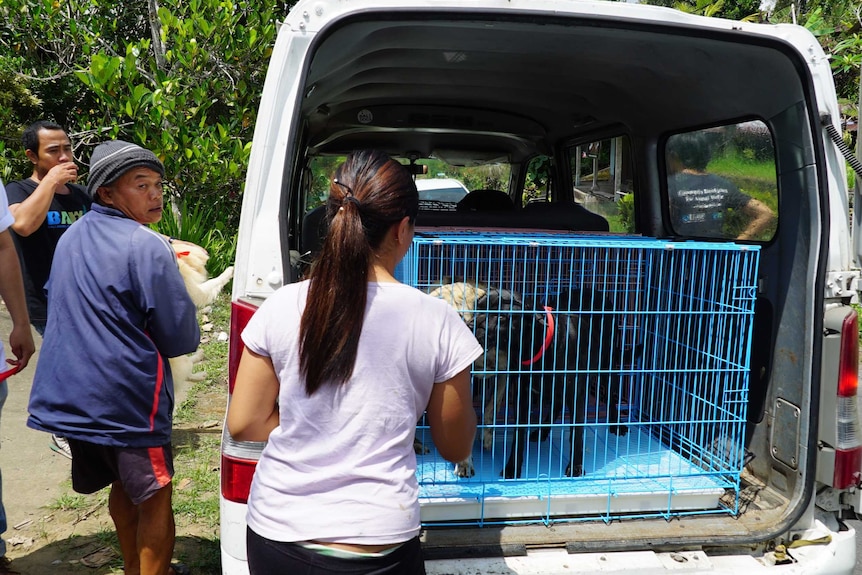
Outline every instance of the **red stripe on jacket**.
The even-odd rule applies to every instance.
[[[160,391],[162,387],[164,379],[164,364],[160,353],[157,353],[158,361],[156,379],[153,400],[152,410],[150,416],[150,431],[154,431],[155,419],[158,412]]]

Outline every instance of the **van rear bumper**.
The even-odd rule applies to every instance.
[[[246,544],[246,515],[247,505],[232,502],[220,497],[220,543],[222,575],[248,575]]]
[[[851,527],[839,532],[831,531],[819,521],[814,528],[802,535],[801,540],[812,541],[829,539],[829,543],[816,543],[793,548],[787,551],[790,563],[776,564],[773,552],[757,555],[741,550],[739,554],[724,554],[712,555],[701,550],[658,553],[649,551],[568,554],[565,549],[541,549],[528,551],[527,556],[435,560],[426,562],[427,575],[482,575],[490,573],[504,573],[516,575],[561,575],[577,573],[636,573],[640,575],[655,575],[675,572],[724,574],[731,575],[765,573],[779,574],[852,575],[856,559],[856,532]]]

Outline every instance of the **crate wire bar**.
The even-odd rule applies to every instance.
[[[454,306],[487,350],[473,369],[473,391],[479,426],[472,456],[475,475],[462,477],[435,450],[424,418],[417,426],[417,438],[428,452],[416,456],[423,524],[430,525],[581,521],[717,513],[736,515],[738,498],[743,461],[751,343],[759,247],[729,243],[664,241],[650,238],[501,232],[419,232],[395,273],[399,280],[444,299]],[[503,472],[513,451],[522,454],[516,464],[520,474]],[[510,358],[531,358],[548,340],[553,341],[538,361],[515,361]],[[581,475],[568,473],[577,453],[582,453]]]

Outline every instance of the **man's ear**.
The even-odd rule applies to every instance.
[[[101,203],[107,206],[112,206],[113,202],[112,195],[113,197],[113,192],[112,188],[105,186],[101,186],[97,189],[96,194],[97,198],[101,199]]]
[[[25,152],[26,157],[30,160],[33,165],[37,164],[38,160],[38,154],[32,150],[27,149]]]

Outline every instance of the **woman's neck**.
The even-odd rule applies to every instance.
[[[390,269],[384,264],[376,261],[369,267],[368,274],[368,281],[378,283],[400,283],[394,276],[394,266]]]

